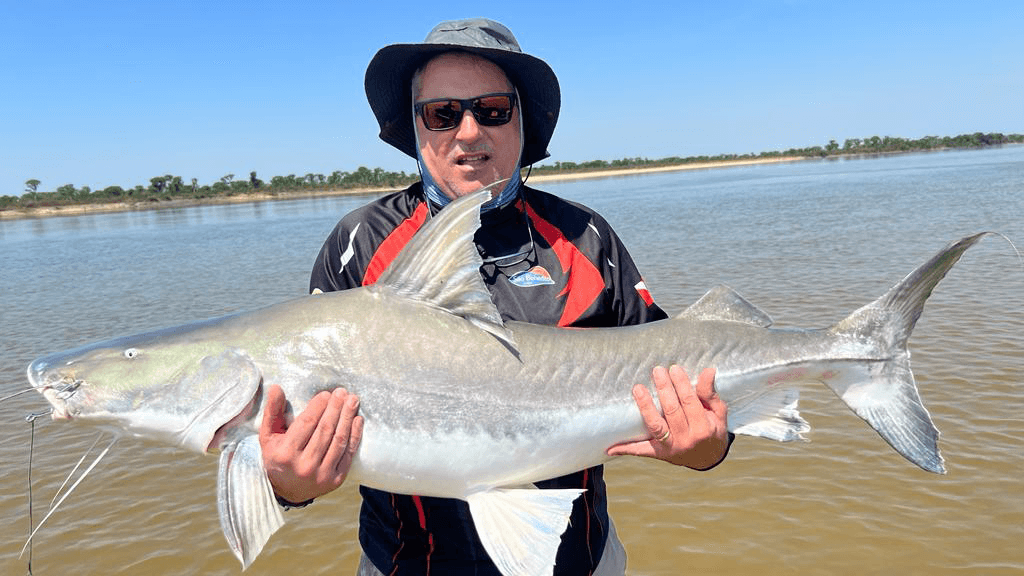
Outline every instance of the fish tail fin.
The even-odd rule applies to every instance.
[[[939,433],[921,400],[911,368],[907,342],[923,310],[924,304],[935,287],[968,249],[990,232],[985,232],[954,242],[920,266],[876,301],[854,312],[831,329],[836,335],[856,335],[858,341],[871,341],[876,346],[877,360],[864,366],[865,373],[827,380],[826,384],[859,416],[899,453],[923,469],[935,473],[945,473],[944,463],[937,444]]]

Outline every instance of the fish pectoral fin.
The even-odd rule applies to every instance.
[[[227,444],[221,451],[217,485],[218,509],[222,530],[232,551],[246,569],[260,553],[272,534],[284,525],[284,519],[263,466],[261,450],[256,434],[251,434],[239,441]]]
[[[484,547],[499,570],[506,576],[552,574],[558,548],[572,512],[573,503],[582,493],[584,489],[567,489],[541,490],[534,488],[499,489],[475,493],[466,498],[478,534]]]

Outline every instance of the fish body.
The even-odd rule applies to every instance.
[[[28,379],[54,407],[54,418],[83,422],[201,452],[219,452],[218,507],[225,538],[246,568],[283,521],[263,468],[257,432],[263,414],[265,385],[280,384],[296,414],[320,391],[343,387],[359,396],[365,432],[347,481],[393,492],[466,499],[483,544],[504,575],[551,573],[558,544],[579,490],[535,490],[531,483],[606,462],[609,446],[646,437],[646,429],[630,392],[634,383],[648,384],[654,366],[678,364],[694,375],[707,366],[717,368],[716,389],[729,408],[728,427],[731,432],[785,441],[800,439],[810,426],[797,413],[797,383],[823,382],[904,457],[930,472],[945,472],[937,444],[938,433],[918,395],[905,345],[932,289],[981,234],[954,242],[878,299],[829,328],[805,331],[772,329],[770,318],[727,287],[715,288],[676,318],[626,328],[567,329],[502,321],[479,275],[480,258],[472,241],[485,191],[455,201],[427,224],[374,286],[305,297],[253,311],[93,344],[38,359],[28,367]]]

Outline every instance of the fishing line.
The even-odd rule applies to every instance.
[[[26,420],[30,425],[30,445],[28,463],[28,509],[29,531],[29,540],[30,542],[34,527],[33,512],[32,472],[34,449],[34,427],[36,418],[50,414],[53,409],[38,413],[32,413],[26,416]],[[32,576],[32,549],[30,544],[28,550],[27,572],[28,576]]]
[[[14,393],[0,399],[0,403],[23,394],[30,392],[34,390],[34,388],[30,388]]]

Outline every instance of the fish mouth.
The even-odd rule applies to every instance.
[[[52,365],[47,358],[41,358],[31,363],[27,370],[27,376],[31,386],[42,394],[44,398],[53,408],[51,414],[52,420],[72,420],[72,415],[68,408],[66,400],[76,392],[83,382],[67,376],[48,374],[48,370]]]
[[[52,407],[51,418],[54,420],[63,420],[68,421],[72,420],[72,416],[70,412],[67,408],[67,404],[60,397],[60,393],[54,388],[50,387],[46,387],[41,390],[42,394]]]

